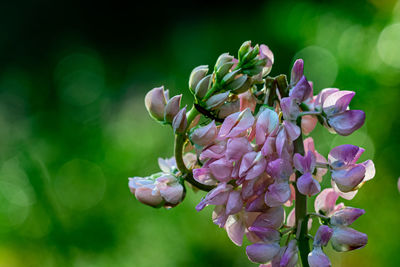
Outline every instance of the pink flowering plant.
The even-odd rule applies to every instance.
[[[175,153],[172,159],[159,159],[161,172],[145,177],[128,178],[130,190],[140,202],[155,207],[174,207],[184,200],[187,187],[208,192],[196,207],[197,212],[208,206],[214,206],[212,219],[215,224],[224,229],[234,244],[241,246],[245,235],[251,244],[246,247],[246,253],[250,261],[266,266],[294,266],[300,262],[305,266],[331,266],[331,262],[324,252],[324,247],[331,243],[334,250],[341,252],[362,248],[367,244],[367,235],[351,228],[351,224],[364,213],[362,209],[347,207],[342,203],[336,204],[338,198],[352,199],[364,183],[374,177],[375,171],[373,161],[357,162],[364,149],[350,144],[334,147],[326,157],[317,152],[313,138],[302,138],[311,133],[318,123],[333,133],[345,136],[351,134],[362,126],[365,120],[365,113],[361,110],[350,109],[349,104],[356,93],[328,87],[314,96],[312,83],[303,74],[303,60],[299,59],[294,63],[289,80],[283,75],[268,77],[274,62],[274,55],[266,45],[252,45],[248,40],[240,47],[237,58],[226,53],[221,55],[212,69],[207,66],[200,66],[193,69],[189,79],[189,89],[193,99],[192,108],[181,107],[181,95],[170,98],[167,90],[162,87],[155,88],[146,94],[145,103],[147,110],[154,119],[164,125],[171,125],[175,135]],[[315,211],[307,211],[307,199],[315,195]],[[330,179],[331,188],[322,189],[320,184],[323,179]],[[313,236],[310,231],[313,221],[321,225]]]

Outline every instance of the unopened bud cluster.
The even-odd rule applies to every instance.
[[[199,212],[207,206],[214,206],[212,219],[215,224],[225,229],[229,238],[237,245],[242,246],[244,235],[252,243],[245,248],[248,258],[261,266],[295,266],[301,261],[304,266],[332,266],[323,248],[330,243],[335,251],[346,251],[364,247],[367,243],[367,236],[349,226],[365,212],[359,208],[345,207],[343,203],[336,204],[338,198],[352,199],[364,183],[374,177],[375,169],[372,161],[357,162],[365,149],[349,144],[333,148],[326,157],[317,152],[313,138],[309,137],[303,140],[303,135],[309,135],[319,123],[333,133],[341,135],[349,135],[361,127],[366,119],[363,111],[350,109],[349,104],[356,93],[332,88],[324,89],[314,96],[313,84],[304,75],[304,62],[300,59],[294,63],[289,82],[284,74],[274,77],[268,76],[274,62],[273,54],[266,45],[254,46],[248,41],[240,47],[237,58],[227,53],[221,55],[212,69],[205,65],[194,68],[189,79],[189,89],[193,97],[193,107],[189,110],[180,107],[181,95],[170,98],[162,86],[151,90],[145,97],[146,108],[155,120],[172,126],[175,134],[175,157],[169,160],[160,160],[161,172],[144,178],[138,177],[130,178],[129,187],[137,199],[143,203],[155,207],[174,207],[184,199],[186,185],[208,192],[196,207]],[[309,250],[309,232],[314,222],[321,223]],[[315,211],[307,211],[305,199],[316,194]],[[322,179],[329,179],[332,187],[321,189]]]

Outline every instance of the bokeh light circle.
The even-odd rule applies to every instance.
[[[400,68],[400,48],[399,50],[400,44],[400,23],[396,23],[388,26],[384,28],[379,37],[377,45],[378,53],[383,62],[391,66],[396,68]]]
[[[62,166],[58,172],[54,182],[54,190],[60,202],[65,206],[73,210],[86,210],[94,206],[103,198],[106,187],[106,182],[101,168],[97,165],[89,161],[78,159],[73,159]]]
[[[338,65],[336,59],[332,53],[328,50],[318,46],[310,46],[305,48],[300,51],[295,55],[294,60],[300,58],[304,60],[304,64],[305,74],[308,80],[314,82],[314,87],[318,93],[318,91],[323,88],[331,87],[334,83],[336,79],[338,71]]]

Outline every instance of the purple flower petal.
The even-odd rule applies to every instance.
[[[321,225],[318,229],[314,238],[313,245],[314,247],[319,246],[319,247],[324,246],[326,246],[331,238],[333,233],[333,229],[325,225]]]
[[[270,207],[274,207],[282,205],[289,200],[290,196],[291,196],[291,192],[289,184],[287,182],[283,182],[279,183],[275,182],[274,184],[269,185],[268,190],[265,195],[265,203]]]
[[[364,111],[360,110],[347,110],[343,112],[332,116],[328,118],[328,122],[331,127],[339,134],[345,136],[349,135],[361,127],[364,123],[365,119],[365,115]]]
[[[310,266],[311,267],[331,267],[331,263],[329,259],[326,254],[322,251],[321,247],[316,247],[309,253],[308,258],[308,262]]]
[[[332,247],[338,252],[342,252],[357,249],[364,247],[367,243],[368,242],[368,238],[366,234],[357,231],[351,228],[347,227],[335,227],[333,233],[331,240]]]
[[[330,221],[332,225],[341,226],[348,226],[352,224],[355,220],[365,213],[366,212],[362,209],[347,207],[345,208],[335,212],[332,216]]]
[[[279,251],[280,247],[278,243],[269,243],[271,244],[265,243],[256,243],[246,247],[246,253],[250,261],[257,263],[265,263],[271,260]]]
[[[300,193],[301,193],[304,195],[312,196],[320,192],[321,188],[319,183],[312,177],[311,173],[306,173],[299,177],[299,178],[297,181],[297,187]]]
[[[366,169],[365,168],[362,164],[356,164],[358,165],[353,165],[353,166],[346,169],[334,170],[332,170],[332,178],[335,182],[340,191],[345,192],[349,192],[354,190],[363,180],[365,176]]]

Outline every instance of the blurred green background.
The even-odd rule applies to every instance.
[[[342,254],[327,249],[334,266],[400,266],[400,235],[399,194],[396,184],[399,176],[400,126],[400,1],[393,0],[347,1],[300,1],[206,3],[199,1],[184,5],[169,3],[122,3],[31,1],[1,2],[0,10],[0,266],[256,266],[248,261],[244,250],[230,242],[225,232],[211,222],[212,207],[199,213],[193,208],[204,194],[189,191],[184,203],[171,210],[155,209],[142,205],[132,197],[127,186],[127,176],[144,176],[158,171],[157,158],[172,156],[173,136],[171,129],[153,122],[146,113],[143,98],[146,91],[163,84],[174,94],[183,93],[185,103],[190,104],[191,100],[187,87],[188,76],[195,66],[203,64],[213,65],[218,55],[224,52],[235,53],[244,40],[267,44],[275,54],[275,64],[271,74],[288,73],[295,58],[304,58],[307,77],[314,82],[315,93],[330,86],[357,92],[352,104],[352,109],[365,109],[367,116],[366,123],[359,131],[348,137],[335,136],[320,127],[312,133],[318,150],[325,156],[333,146],[350,142],[367,149],[362,159],[374,159],[377,171],[375,179],[365,184],[353,201],[343,201],[348,205],[365,209],[367,213],[354,224],[355,228],[368,234],[370,243],[363,249]]]

